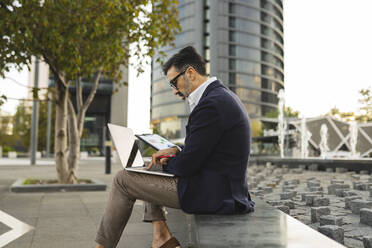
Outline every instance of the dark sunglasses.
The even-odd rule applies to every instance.
[[[170,86],[175,89],[178,90],[177,84],[177,80],[181,75],[185,74],[185,73],[189,67],[187,67],[187,68],[176,76],[171,80],[169,82]]]

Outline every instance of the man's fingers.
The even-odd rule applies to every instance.
[[[146,168],[146,170],[150,170],[153,165],[153,161],[152,160]]]
[[[154,153],[152,156],[152,159],[150,163],[147,167],[146,170],[150,170],[152,166],[156,163],[156,157]]]

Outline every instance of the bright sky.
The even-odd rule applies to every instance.
[[[344,111],[356,111],[358,107],[359,90],[372,86],[372,30],[371,26],[372,20],[372,0],[284,0],[285,76],[286,104],[299,111],[304,117],[311,117],[323,114],[335,106]]]
[[[307,117],[314,117],[325,113],[335,106],[342,111],[357,111],[359,94],[360,89],[372,86],[372,31],[371,27],[372,19],[372,0],[284,0],[285,73],[286,105],[300,111],[301,115]],[[146,67],[146,72],[136,79],[136,73],[132,67],[129,71],[129,121],[128,126],[133,128],[136,133],[148,131],[149,124],[150,96],[150,66]],[[27,96],[26,89],[18,86],[8,80],[0,80],[0,94],[5,94],[10,97],[22,98]],[[27,72],[18,73],[12,72],[7,75],[27,84]],[[14,113],[16,101],[9,100],[1,109],[9,112]]]

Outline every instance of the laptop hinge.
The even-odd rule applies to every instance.
[[[135,139],[130,155],[126,166],[127,168],[132,167],[132,165],[134,161],[136,156],[139,149],[138,145],[136,140]]]

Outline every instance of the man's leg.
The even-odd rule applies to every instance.
[[[139,199],[159,205],[175,208],[180,208],[179,205],[176,186],[178,179],[133,172],[124,171],[118,172],[113,181],[110,197],[97,233],[96,242],[106,248],[115,247],[120,239],[122,233],[126,224],[128,221],[132,211],[135,200]],[[158,215],[161,218],[159,220],[151,219],[157,226],[157,221],[164,222],[165,218]]]

